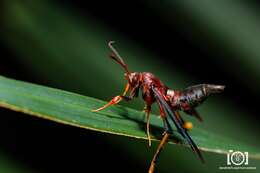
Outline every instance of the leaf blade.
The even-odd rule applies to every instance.
[[[2,107],[27,114],[54,121],[60,123],[96,131],[113,134],[120,135],[142,139],[147,139],[146,137],[145,130],[143,129],[145,121],[144,113],[136,110],[120,106],[113,106],[103,111],[96,113],[92,112],[91,109],[98,107],[104,104],[106,102],[89,97],[69,92],[42,86],[25,82],[18,81],[0,76],[0,107]],[[218,135],[209,133],[201,129],[195,128],[190,133],[195,142],[196,142],[201,150],[206,151],[223,154],[228,152],[229,149],[233,149],[243,151],[248,151],[252,154],[248,155],[252,158],[260,159],[260,152],[254,148],[246,145],[240,144],[235,141],[223,137]],[[158,137],[162,131],[162,123],[156,116],[152,116],[151,123],[154,131],[159,131],[151,138],[158,141]],[[183,145],[187,145],[184,141]]]

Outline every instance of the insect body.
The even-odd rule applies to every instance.
[[[187,141],[191,148],[199,157],[203,161],[204,161],[200,151],[188,133],[187,130],[192,127],[190,123],[183,120],[178,111],[183,111],[188,114],[195,117],[199,120],[202,121],[201,117],[195,109],[198,105],[202,103],[209,95],[222,92],[224,90],[224,86],[220,85],[215,85],[205,84],[195,85],[187,88],[183,90],[171,90],[161,81],[151,73],[147,72],[130,72],[127,66],[119,54],[116,50],[112,45],[115,42],[111,41],[108,44],[113,53],[109,56],[122,66],[125,72],[125,77],[128,82],[122,95],[115,96],[114,98],[105,105],[93,111],[99,111],[108,107],[109,106],[117,104],[122,100],[129,101],[138,96],[139,90],[141,90],[143,98],[145,102],[145,109],[147,119],[146,124],[146,131],[149,143],[149,147],[151,145],[150,130],[149,131],[150,118],[151,106],[153,103],[157,103],[159,107],[160,111],[160,116],[163,121],[165,131],[155,154],[153,158],[149,169],[149,173],[153,173],[155,168],[155,163],[158,159],[159,154],[163,147],[166,143],[173,131],[170,121],[172,121],[176,127],[178,131]],[[129,92],[129,96],[125,95]]]

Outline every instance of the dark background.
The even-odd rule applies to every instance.
[[[221,133],[227,131],[227,135],[236,139],[241,135],[244,141],[256,146],[258,145],[259,127],[258,105],[260,97],[259,86],[259,71],[260,53],[241,44],[234,44],[240,41],[231,39],[242,37],[244,43],[251,39],[251,25],[259,29],[258,24],[247,20],[245,24],[249,23],[248,27],[243,28],[231,27],[234,31],[234,36],[229,38],[229,32],[222,28],[221,22],[226,22],[213,16],[212,23],[201,22],[199,17],[190,12],[193,8],[185,8],[186,3],[163,1],[155,3],[151,2],[129,1],[98,1],[92,2],[54,0],[56,1],[40,1],[46,6],[40,7],[29,1],[3,1],[1,7],[1,53],[0,74],[4,76],[67,90],[107,100],[123,87],[122,80],[119,87],[113,90],[113,86],[107,90],[106,95],[96,89],[96,93],[81,83],[86,80],[91,87],[95,88],[95,77],[82,74],[80,82],[72,74],[64,79],[62,68],[57,66],[56,71],[58,75],[52,75],[41,71],[48,71],[46,64],[41,64],[49,54],[41,50],[41,37],[35,38],[34,33],[26,32],[14,27],[15,20],[9,11],[14,3],[20,4],[40,17],[36,20],[40,23],[45,24],[40,26],[51,30],[52,26],[59,27],[54,24],[48,25],[56,20],[51,21],[51,16],[48,12],[48,5],[54,6],[72,16],[79,19],[81,23],[97,23],[108,28],[107,35],[111,32],[119,38],[124,38],[124,42],[116,39],[118,47],[126,47],[119,51],[125,55],[124,50],[128,49],[132,55],[142,54],[143,49],[154,57],[135,57],[135,61],[131,62],[131,57],[125,56],[125,62],[130,61],[131,69],[142,69],[143,65],[155,64],[152,72],[156,74],[162,70],[167,71],[167,75],[173,83],[168,85],[177,88],[199,83],[223,84],[227,86],[225,92],[215,100],[218,106],[214,107],[215,111],[229,107],[237,112],[232,115],[221,115],[223,122],[227,116],[229,120],[226,125],[212,123],[212,131],[218,132],[218,127],[228,127],[228,129],[219,129]],[[147,169],[151,157],[154,150],[155,144],[151,150],[147,150],[145,142],[132,140],[127,138],[104,134],[62,125],[7,110],[0,109],[1,118],[0,131],[1,138],[0,147],[1,153],[15,164],[34,172],[88,172],[93,169],[97,172],[111,171],[118,172],[141,172]],[[221,8],[226,3],[221,1],[210,4],[198,2],[201,8],[206,8],[211,5],[220,13],[231,13],[225,17],[233,21],[241,16],[253,13],[256,19],[260,18],[257,13],[258,5],[246,3],[226,4],[229,8]],[[145,149],[146,154],[146,161],[128,153],[127,143],[132,143],[136,147],[137,153]],[[113,62],[107,61],[106,57],[89,57],[89,61],[105,63],[107,70],[118,67]],[[184,76],[181,84],[174,80],[176,72]],[[98,79],[109,81],[97,67]],[[102,48],[106,49],[108,39],[104,37]],[[246,132],[236,135],[237,130],[242,131],[244,127],[248,128]],[[123,78],[120,67],[115,74]],[[244,13],[236,13],[236,8],[241,7]],[[37,58],[42,59],[39,64],[34,66]],[[210,18],[211,14],[210,8],[208,12],[204,14]],[[241,35],[235,35],[236,31],[241,29]],[[234,122],[233,131],[228,131],[233,128],[228,122]],[[98,24],[96,33],[101,32]],[[259,38],[259,31],[253,37]],[[136,46],[141,53],[135,53]],[[219,26],[216,22],[220,22],[220,29],[213,26]],[[80,49],[84,49],[84,45],[79,45]],[[71,67],[78,68],[72,62]],[[61,66],[66,62],[56,63]],[[24,24],[17,22],[21,28]],[[245,18],[240,19],[242,25]],[[155,62],[161,62],[157,67]],[[47,37],[49,35],[42,35],[42,38]],[[87,47],[92,44],[89,40]],[[189,151],[182,154],[189,155]],[[217,168],[211,172],[218,172]],[[258,42],[253,42],[258,47]],[[128,43],[134,46],[128,47]],[[31,59],[25,59],[30,55]],[[199,167],[194,171],[200,171]],[[138,67],[132,66],[137,63]],[[183,168],[178,167],[177,171]],[[206,102],[204,108],[208,106]],[[205,168],[200,169],[205,172]],[[169,78],[164,76],[163,79]]]

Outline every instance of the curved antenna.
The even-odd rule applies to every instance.
[[[130,73],[127,66],[123,60],[122,58],[117,51],[112,45],[112,44],[116,42],[112,41],[109,41],[108,45],[111,50],[112,50],[112,55],[111,53],[110,58],[114,59],[114,60],[122,66],[126,72],[127,73],[129,74]]]

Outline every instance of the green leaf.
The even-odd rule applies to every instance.
[[[3,77],[0,76],[0,106],[6,108],[57,122],[83,128],[107,133],[132,137],[142,139],[147,139],[144,128],[145,126],[145,116],[143,112],[120,106],[113,106],[97,113],[91,111],[92,109],[97,108],[106,103],[106,102],[100,100],[77,94],[60,90],[19,81],[14,80]],[[227,153],[229,149],[244,151],[248,151],[250,157],[260,159],[260,151],[248,145],[240,144],[239,142],[228,139],[218,135],[212,134],[201,129],[194,128],[190,133],[193,138],[201,150],[219,153]],[[162,123],[158,116],[152,115],[151,121],[152,135],[152,140],[158,140],[163,132],[163,128]],[[176,133],[170,143],[175,143],[178,137],[178,144],[182,143],[187,146],[183,139]]]

